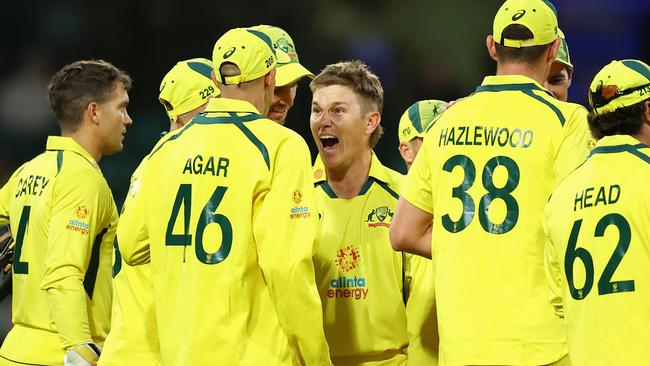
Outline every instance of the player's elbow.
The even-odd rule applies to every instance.
[[[392,248],[396,251],[404,251],[408,246],[409,240],[406,231],[404,230],[404,226],[399,224],[399,220],[394,219],[390,226],[389,235],[390,240]]]
[[[138,248],[134,248],[128,247],[120,248],[120,253],[124,262],[128,265],[133,266],[145,264],[150,262],[150,256],[149,245]]]

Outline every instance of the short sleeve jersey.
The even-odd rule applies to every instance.
[[[560,102],[533,80],[523,76],[505,75],[487,77],[473,95],[460,101],[446,111],[428,133],[407,178],[403,196],[408,202],[433,215],[432,238],[432,259],[435,270],[435,288],[440,334],[440,360],[457,364],[543,364],[553,362],[566,354],[566,337],[561,323],[549,305],[543,262],[544,237],[541,222],[544,206],[553,186],[586,158],[590,141],[585,109],[575,104]]]
[[[648,344],[650,337],[650,235],[646,227],[650,219],[650,195],[644,183],[650,179],[650,149],[628,134],[603,137],[597,144],[587,161],[562,181],[554,191],[545,211],[545,230],[547,234],[546,266],[556,305],[564,316],[569,342],[569,354],[574,365],[645,365],[650,359]]]
[[[69,137],[49,136],[45,152],[25,164],[16,171],[0,192],[0,221],[10,224],[16,243],[13,264],[12,328],[0,350],[0,356],[16,362],[35,364],[60,364],[66,349],[80,343],[93,341],[101,344],[109,331],[112,299],[111,273],[112,249],[118,216],[111,192],[96,162],[89,153]]]
[[[404,275],[402,254],[393,250],[390,243],[388,233],[403,176],[382,165],[373,152],[368,179],[356,197],[349,199],[338,198],[327,182],[324,165],[318,156],[314,168],[317,203],[321,227],[320,246],[314,258],[317,285],[323,306],[325,331],[332,354],[334,364],[349,361],[377,360],[376,356],[391,357],[403,354],[407,345],[406,319],[403,292]]]

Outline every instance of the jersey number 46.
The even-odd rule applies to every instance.
[[[224,215],[215,213],[224,196],[228,188],[224,186],[217,186],[207,203],[203,207],[199,216],[194,235],[195,249],[195,253],[198,260],[203,263],[211,265],[220,263],[227,258],[230,252],[233,238],[232,226],[229,219]],[[192,209],[192,184],[181,184],[178,190],[166,230],[165,241],[165,245],[172,246],[191,246],[192,242],[193,236],[190,232],[190,220]],[[222,233],[221,243],[218,250],[212,253],[206,252],[203,241],[204,232],[207,226],[214,223],[219,225]],[[183,206],[183,232],[180,234],[175,234],[173,230],[181,209]]]

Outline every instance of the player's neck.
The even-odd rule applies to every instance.
[[[354,159],[350,165],[344,166],[337,169],[332,169],[326,168],[328,184],[333,190],[337,197],[347,199],[356,197],[360,191],[362,186],[366,182],[368,178],[371,160],[371,152],[367,150],[367,152]]]
[[[536,81],[541,85],[543,84],[549,71],[548,68],[541,64],[536,65],[527,63],[497,63],[497,68],[496,75],[520,75],[528,77]]]
[[[644,121],[638,133],[633,135],[632,136],[647,146],[650,146],[650,125]]]
[[[263,88],[251,88],[243,89],[232,87],[229,89],[224,89],[222,92],[222,97],[225,98],[243,100],[248,102],[252,104],[257,110],[261,114],[265,116],[268,110],[268,106],[265,101],[265,96]]]
[[[96,162],[100,161],[102,157],[101,149],[95,138],[82,127],[73,132],[62,131],[61,135],[64,137],[70,137],[90,154]]]

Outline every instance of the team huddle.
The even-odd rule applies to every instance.
[[[0,266],[13,273],[12,328],[0,348],[0,365],[364,365],[650,365],[650,309],[650,235],[643,230],[650,217],[650,196],[641,184],[650,173],[650,66],[639,60],[612,61],[594,76],[588,92],[590,109],[566,101],[573,71],[565,36],[559,29],[556,10],[548,0],[506,0],[495,16],[493,32],[486,40],[487,51],[497,64],[496,75],[486,77],[473,94],[449,103],[433,99],[417,101],[403,113],[398,125],[399,151],[409,171],[405,177],[383,165],[373,150],[382,135],[383,90],[380,80],[361,60],[328,64],[317,76],[301,65],[292,38],[280,27],[264,25],[229,30],[214,43],[212,59],[192,58],[178,62],[161,80],[159,99],[169,117],[170,127],[132,174],[129,191],[120,213],[98,164],[102,157],[122,151],[125,131],[132,123],[127,111],[132,80],[128,74],[104,60],[76,61],[56,72],[48,87],[49,102],[61,128],[61,136],[49,136],[45,152],[20,166],[0,191],[0,225],[9,225],[0,254]],[[309,126],[319,154],[311,158],[305,139],[284,125],[302,78],[309,78],[312,97]]]

